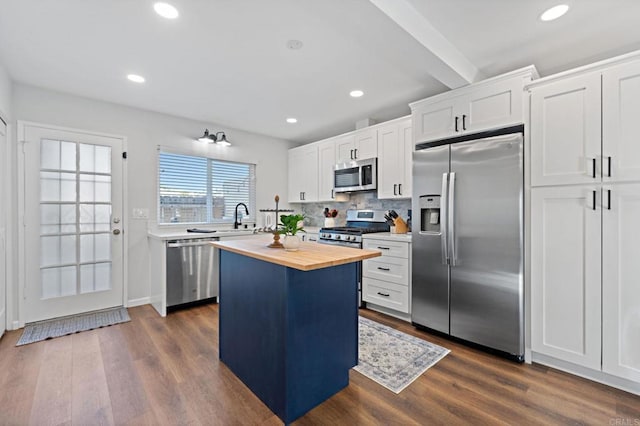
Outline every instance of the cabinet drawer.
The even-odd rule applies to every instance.
[[[363,277],[363,301],[372,303],[405,313],[409,313],[409,296],[408,287],[371,278]]]
[[[403,285],[408,285],[408,274],[409,270],[408,263],[408,259],[387,256],[363,260],[363,277],[368,277],[391,282]]]
[[[383,257],[391,256],[394,257],[408,258],[409,252],[409,247],[408,243],[395,241],[377,240],[363,239],[363,249],[377,250],[381,251]]]

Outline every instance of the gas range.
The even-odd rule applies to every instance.
[[[319,232],[319,243],[347,246],[358,248],[362,248],[362,235],[367,233],[382,232],[389,232],[390,227],[384,218],[385,211],[381,210],[347,210],[347,222],[345,227],[333,227],[321,228]]]

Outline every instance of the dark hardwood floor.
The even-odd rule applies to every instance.
[[[21,331],[8,332],[0,341],[0,425],[56,425],[63,424],[86,425],[111,424],[151,425],[168,424],[238,425],[283,424],[218,360],[217,305],[209,305],[176,312],[163,319],[149,305],[130,309],[131,322],[15,348]],[[409,324],[365,309],[361,315],[451,349],[451,353],[397,395],[352,370],[349,386],[296,421],[295,425],[327,425],[498,424],[569,424],[640,425],[640,397],[542,366],[516,364],[415,329]]]

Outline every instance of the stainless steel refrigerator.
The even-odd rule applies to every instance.
[[[524,353],[523,286],[523,125],[509,128],[437,141],[417,144],[413,157],[412,288],[412,321],[414,325],[429,328],[500,352],[519,361],[523,360]]]

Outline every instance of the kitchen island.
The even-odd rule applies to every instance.
[[[326,245],[310,242],[302,242],[297,252],[268,248],[269,238],[257,237],[243,240],[211,243],[220,250],[219,355],[221,360],[281,419],[287,424],[298,418],[348,385],[350,369],[358,363],[357,261],[379,256],[381,252]]]

